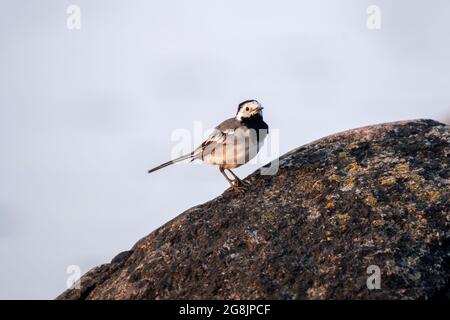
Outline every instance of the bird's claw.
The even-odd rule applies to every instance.
[[[246,187],[250,185],[249,183],[239,179],[236,179],[232,181],[232,183],[231,188],[236,191],[242,193],[245,191]]]
[[[245,187],[243,186],[231,186],[231,189],[235,191],[236,192],[240,193],[244,193],[245,191]]]

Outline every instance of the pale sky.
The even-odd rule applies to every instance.
[[[139,239],[190,207],[207,201],[222,193],[228,186],[216,167],[204,165],[177,165],[147,176],[146,170],[169,159],[174,145],[170,135],[177,129],[193,130],[195,121],[201,121],[206,130],[235,114],[238,103],[249,98],[256,98],[265,106],[264,117],[270,127],[279,130],[280,154],[326,135],[359,126],[389,121],[419,118],[445,119],[450,113],[449,75],[450,71],[450,4],[449,0],[415,1],[408,0],[384,1],[347,0],[271,1],[251,0],[204,1],[20,0],[0,0],[0,25],[0,299],[25,299],[54,298],[66,288],[67,266],[78,265],[83,273],[131,247]],[[377,4],[381,10],[381,30],[369,30],[366,25],[368,5]],[[81,30],[68,30],[66,9],[72,3],[81,8]],[[235,171],[243,177],[255,170],[258,165],[247,165]]]

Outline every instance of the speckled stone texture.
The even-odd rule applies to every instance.
[[[80,290],[70,289],[60,295],[59,299],[348,299],[450,299],[450,212],[449,208],[450,160],[450,136],[449,127],[431,120],[414,120],[370,126],[332,135],[294,150],[280,158],[280,169],[275,176],[263,176],[256,172],[247,178],[250,184],[245,194],[229,190],[217,198],[188,210],[139,241],[130,251],[121,254],[110,263],[95,268],[82,277]],[[367,269],[371,265],[379,266],[381,273],[381,290],[369,290],[366,285]]]

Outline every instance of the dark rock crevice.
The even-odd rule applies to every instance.
[[[70,289],[60,295],[59,299],[328,299],[449,299],[450,215],[450,136],[449,127],[431,120],[415,120],[383,124],[350,130],[323,138],[291,151],[279,158],[280,168],[276,175],[264,176],[256,172],[246,178],[250,183],[244,195],[229,190],[213,200],[188,210],[142,239],[130,251],[117,255],[111,263],[94,268],[81,278],[81,289]],[[381,273],[381,290],[369,290],[366,285],[369,265],[379,266]]]

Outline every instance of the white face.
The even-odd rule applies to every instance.
[[[236,117],[237,120],[241,120],[245,118],[249,118],[259,113],[262,117],[262,109],[263,109],[261,105],[258,101],[254,100],[253,100],[242,105],[237,114]]]

